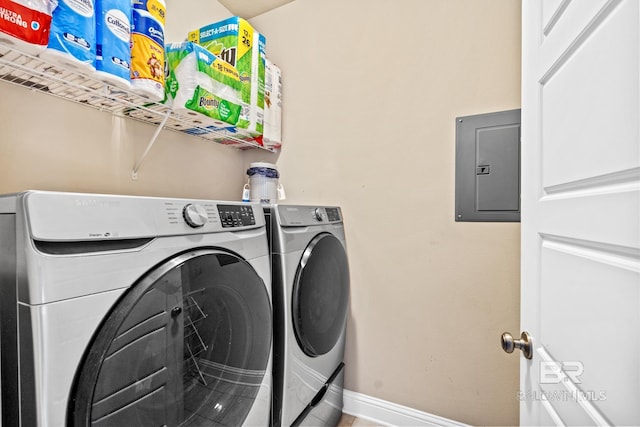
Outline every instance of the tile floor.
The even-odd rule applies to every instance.
[[[355,417],[347,414],[343,414],[337,426],[338,427],[382,427],[381,425],[365,419]]]

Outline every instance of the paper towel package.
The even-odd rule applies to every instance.
[[[130,47],[131,29],[131,18],[132,8],[130,0],[97,0],[96,7],[96,60],[95,65],[97,78],[124,89],[130,88],[130,73],[131,51]]]
[[[244,19],[235,16],[192,31],[188,35],[188,40],[197,43],[233,66],[238,70],[242,84],[241,98],[243,107],[240,118],[236,127],[237,131],[248,138],[252,138],[261,135],[263,130],[264,98],[264,57],[266,41],[265,37],[259,33]]]
[[[96,39],[95,5],[93,0],[60,0],[56,8],[53,12],[47,48],[40,55],[43,59],[60,64],[66,67],[79,69],[86,72],[95,71]]]
[[[16,47],[20,51],[33,55],[37,54],[44,50],[48,43],[53,9],[57,6],[57,0],[0,0],[0,42]]]
[[[282,140],[281,136],[282,124],[282,83],[281,70],[267,58],[266,60],[265,81],[265,99],[263,143],[265,147],[277,149],[281,147]]]
[[[166,57],[168,68],[168,75],[166,85],[167,98],[170,102],[174,111],[193,115],[197,113],[209,119],[203,121],[204,125],[222,127],[232,126],[237,123],[241,112],[240,98],[241,84],[239,74],[235,68],[204,48],[192,42],[168,44],[166,50]]]
[[[253,137],[241,134],[236,126],[215,124],[183,130],[184,132],[193,135],[200,135],[209,134],[207,138],[218,143],[225,145],[234,145],[240,147],[238,148],[244,147],[248,148],[252,146],[263,146],[262,140],[262,136],[257,137]]]
[[[164,31],[166,8],[164,0],[132,0],[131,55],[131,87],[133,91],[146,96],[155,101],[163,101],[165,92],[164,87],[165,50]]]
[[[251,87],[251,98],[249,106],[249,112],[248,125],[246,129],[250,132],[254,132],[259,135],[263,134],[264,118],[264,104],[265,82],[266,41],[266,39],[264,35],[254,30],[254,47],[257,46],[257,54],[252,62]]]
[[[258,143],[253,139],[238,135],[235,126],[208,125],[203,127],[188,129],[183,132],[193,135],[200,135],[207,134],[211,140],[224,145],[232,145],[241,147],[244,146],[249,146],[249,144],[254,145]],[[210,138],[212,133],[215,137]]]

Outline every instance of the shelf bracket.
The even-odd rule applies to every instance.
[[[146,148],[141,157],[135,165],[132,171],[132,180],[137,180],[138,176],[137,173],[141,165],[150,151],[168,120],[171,114],[171,111],[167,111],[162,120],[148,144]]]

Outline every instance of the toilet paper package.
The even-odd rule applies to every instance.
[[[167,98],[171,104],[174,111],[189,114],[199,113],[207,118],[206,125],[223,128],[237,124],[241,111],[240,98],[241,84],[239,75],[236,69],[232,66],[197,44],[189,42],[168,44],[166,50],[166,57],[168,68],[168,75],[166,85]]]
[[[282,83],[281,70],[267,58],[265,70],[265,97],[264,124],[263,143],[265,147],[274,148],[276,149],[281,147],[282,137],[281,139],[282,123]]]
[[[0,42],[13,46],[23,52],[30,54],[35,55],[45,49],[48,44],[50,28],[53,11],[57,5],[57,0],[0,0]]]
[[[236,127],[238,133],[249,138],[260,136],[263,131],[264,99],[264,63],[266,38],[258,32],[244,19],[236,16],[211,24],[188,33],[188,40],[197,43],[235,67],[239,73],[242,84],[241,97],[243,108],[240,118]]]
[[[125,89],[130,88],[130,72],[131,52],[130,48],[131,28],[131,18],[132,8],[130,0],[97,0],[96,5],[96,59],[95,63],[96,75],[102,80]]]
[[[95,71],[94,65],[96,52],[95,40],[96,36],[95,6],[94,0],[59,0],[57,7],[53,12],[47,49],[39,55],[49,61],[61,64],[66,67],[76,68],[86,72]]]
[[[131,86],[133,91],[148,97],[155,101],[163,101],[165,92],[164,87],[165,50],[164,35],[164,28],[166,9],[165,0],[133,0],[131,36]]]

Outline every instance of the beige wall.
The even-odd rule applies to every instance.
[[[244,152],[163,131],[134,182],[130,172],[154,131],[153,127],[0,83],[0,194],[32,188],[133,194],[238,199],[249,161],[277,161],[290,203],[325,203],[342,205],[346,219],[352,282],[351,311],[348,327],[346,388],[474,425],[517,424],[518,357],[504,355],[498,345],[501,331],[519,331],[519,224],[454,223],[454,117],[520,107],[520,0],[299,0],[251,20],[267,37],[268,55],[282,67],[285,81],[284,150],[279,156],[260,151]],[[199,0],[196,14],[177,0],[168,0],[167,41],[178,41],[192,28],[230,15],[212,0]]]
[[[143,152],[155,131],[153,126],[115,117],[109,114],[0,82],[0,194],[30,189],[38,189],[166,196],[238,199],[244,177],[242,171],[243,154],[238,150],[168,131],[162,132],[139,171],[137,182],[131,179],[132,168]],[[230,13],[215,1],[199,0],[198,13],[193,13],[178,0],[167,0],[168,9],[166,29],[168,42],[183,40],[192,27],[228,17]]]
[[[267,53],[284,71],[284,148],[280,157],[247,152],[244,164],[257,160],[276,160],[290,203],[322,203],[342,205],[346,221],[352,283],[351,306],[346,354],[346,385],[348,389],[475,425],[518,424],[518,357],[508,356],[501,351],[498,338],[504,330],[519,330],[519,223],[454,223],[454,194],[455,116],[520,108],[520,0],[299,0],[251,20],[254,26],[267,35]]]

